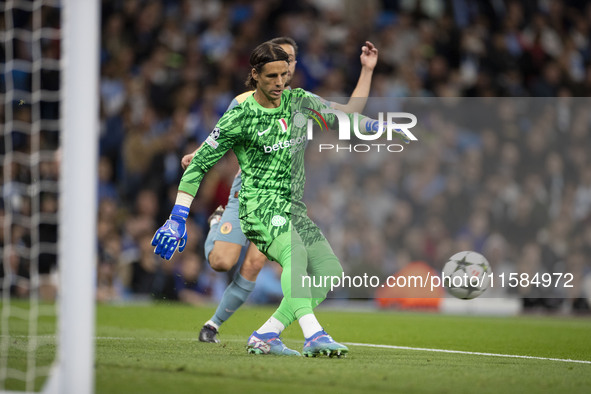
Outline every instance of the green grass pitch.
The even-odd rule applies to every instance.
[[[588,393],[591,386],[591,363],[577,363],[544,359],[530,359],[407,349],[377,348],[351,345],[349,357],[344,358],[297,358],[247,355],[245,346],[248,336],[266,320],[274,309],[263,307],[244,307],[221,328],[221,344],[199,343],[196,338],[202,323],[212,315],[214,308],[197,308],[176,304],[157,304],[144,306],[98,306],[96,334],[96,393],[304,393],[308,392],[339,393],[553,393],[561,392]],[[591,361],[591,319],[568,317],[492,317],[452,316],[424,313],[336,311],[319,309],[317,315],[327,331],[337,340],[343,342],[501,354]],[[26,349],[26,324],[11,321],[12,345],[8,359],[9,365],[24,367],[26,354],[18,351],[19,343]],[[296,323],[285,331],[283,337],[287,345],[301,351],[303,340],[299,327]],[[51,359],[55,349],[51,339],[45,346],[41,340],[38,355],[39,364]],[[51,322],[40,320],[39,335],[50,330]],[[18,381],[8,380],[5,388],[16,390],[20,387]]]

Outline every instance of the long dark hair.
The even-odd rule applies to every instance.
[[[263,66],[269,62],[280,61],[285,61],[289,63],[289,58],[287,53],[277,44],[269,42],[266,42],[256,47],[252,52],[250,58],[250,66],[255,69],[257,73],[261,73]],[[252,72],[249,72],[245,85],[250,89],[256,89],[257,85],[257,81],[252,76]]]

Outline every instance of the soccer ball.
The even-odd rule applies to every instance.
[[[450,294],[459,299],[472,299],[478,297],[487,290],[490,284],[491,275],[492,271],[489,263],[486,258],[482,255],[473,251],[463,251],[452,255],[442,270],[442,277],[443,285]]]

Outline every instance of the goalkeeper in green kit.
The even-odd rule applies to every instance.
[[[328,287],[308,289],[302,287],[302,277],[307,276],[324,278],[342,275],[341,265],[321,231],[308,217],[306,207],[302,200],[305,179],[304,168],[304,152],[307,142],[306,127],[296,127],[291,119],[308,111],[322,111],[329,104],[313,94],[301,89],[286,90],[284,86],[288,75],[289,56],[279,45],[266,42],[260,45],[251,53],[250,62],[252,69],[246,84],[256,91],[243,102],[224,114],[199,150],[182,176],[176,201],[169,220],[157,231],[152,241],[156,254],[168,260],[178,248],[181,253],[186,245],[185,222],[189,214],[191,203],[206,172],[231,148],[236,153],[242,173],[242,187],[239,197],[240,202],[239,215],[243,232],[270,260],[278,262],[282,267],[281,283],[284,298],[273,317],[284,328],[297,319],[306,339],[303,352],[307,357],[321,354],[340,356],[348,352],[347,347],[333,340],[323,329],[312,310],[327,297]],[[249,339],[247,347],[250,353],[268,354],[271,347],[280,348],[273,354],[300,355],[297,351],[287,348],[275,332],[260,334],[255,331]],[[378,121],[348,114],[352,128],[354,119],[363,133],[375,133],[378,129]],[[337,127],[337,116],[329,113],[324,116],[329,126]]]

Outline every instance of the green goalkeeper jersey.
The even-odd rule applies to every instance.
[[[329,107],[329,103],[302,89],[285,90],[282,94],[280,107],[274,108],[264,108],[251,95],[241,104],[226,112],[196,154],[181,178],[179,190],[195,196],[205,173],[231,148],[235,153],[242,171],[242,188],[239,195],[240,205],[240,218],[262,206],[273,212],[279,211],[294,214],[306,214],[306,209],[302,199],[305,181],[304,164],[304,152],[307,142],[306,115]],[[333,114],[322,115],[329,126],[337,127],[337,117]],[[297,126],[292,126],[295,117]]]

